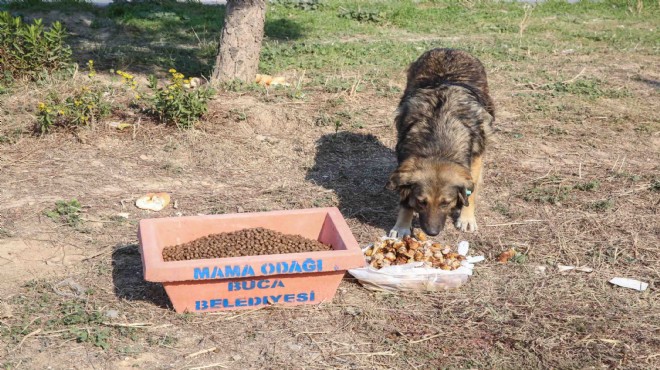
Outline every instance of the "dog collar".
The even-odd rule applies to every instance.
[[[466,195],[469,196],[472,194],[472,191],[468,189],[466,189]]]

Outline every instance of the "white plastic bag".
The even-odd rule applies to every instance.
[[[455,270],[448,271],[435,268],[423,267],[423,262],[417,262],[400,265],[387,266],[377,270],[371,266],[348,270],[366,289],[377,291],[401,291],[410,292],[439,291],[458,287],[464,284],[472,274],[475,263],[483,260],[484,256],[467,257],[469,245],[467,241],[461,241],[458,246],[458,253],[466,257],[459,268]],[[373,245],[369,245],[362,250],[365,251]]]

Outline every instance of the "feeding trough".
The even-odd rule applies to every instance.
[[[162,283],[176,312],[204,312],[255,308],[267,305],[285,305],[316,304],[326,301],[331,301],[346,271],[366,265],[362,252],[338,208],[325,208],[217,215],[145,219],[140,221],[138,233],[145,281]],[[332,250],[311,252],[261,255],[238,257],[188,260],[165,262],[162,251],[165,247],[183,244],[208,235],[235,231],[257,227],[316,240],[332,246]]]

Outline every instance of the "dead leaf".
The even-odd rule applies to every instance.
[[[505,263],[512,259],[516,254],[516,252],[514,248],[512,248],[508,250],[503,252],[497,257],[497,261],[501,263]]]

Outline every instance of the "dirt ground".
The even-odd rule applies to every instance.
[[[314,306],[200,315],[174,313],[161,285],[144,282],[137,244],[137,223],[141,218],[338,206],[362,246],[384,234],[396,219],[396,197],[382,188],[395,165],[393,116],[399,93],[383,94],[376,89],[330,91],[310,85],[303,100],[287,98],[286,91],[221,91],[210,104],[210,112],[196,130],[183,131],[143,121],[132,130],[118,131],[104,124],[75,132],[60,131],[41,137],[26,135],[0,145],[0,362],[6,369],[173,369],[206,368],[251,369],[385,369],[486,368],[490,369],[569,368],[660,369],[660,310],[657,286],[659,277],[660,141],[657,55],[609,51],[603,54],[575,55],[568,59],[559,52],[537,57],[535,61],[555,70],[568,84],[585,77],[600,79],[610,89],[625,88],[626,94],[585,99],[577,93],[549,94],[541,85],[518,80],[536,67],[524,61],[509,68],[498,68],[496,61],[489,61],[489,79],[496,106],[496,136],[485,159],[484,186],[477,210],[478,233],[464,235],[449,225],[437,239],[445,244],[469,240],[473,253],[487,256],[466,286],[456,290],[430,294],[390,294],[369,292],[347,275],[333,301]],[[2,124],[26,128],[32,121],[38,95],[29,84],[2,98]],[[76,229],[43,216],[58,200],[76,198],[83,206],[83,224]],[[139,210],[133,206],[136,197],[155,191],[168,191],[177,205],[156,213]],[[69,278],[86,289],[85,299],[77,300],[55,293],[54,285]],[[645,293],[617,287],[607,282],[614,277],[630,277],[650,283]],[[512,246],[527,256],[519,263],[497,264],[493,257]],[[319,117],[348,111],[349,121],[337,129]],[[557,264],[592,267],[594,272],[558,272]],[[404,70],[389,77],[390,87],[404,88]],[[309,81],[300,71],[285,71],[290,80]]]

